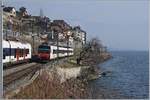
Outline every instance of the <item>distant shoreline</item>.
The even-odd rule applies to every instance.
[[[109,52],[150,52],[147,50],[109,50]]]

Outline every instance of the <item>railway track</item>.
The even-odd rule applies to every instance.
[[[4,96],[9,95],[9,93],[11,93],[16,90],[23,86],[31,80],[35,74],[35,73],[41,69],[46,68],[50,68],[55,67],[55,66],[60,64],[67,60],[66,58],[60,58],[62,59],[52,60],[48,62],[42,63],[35,63],[35,62],[24,64],[25,65],[21,64],[20,67],[18,64],[18,66],[6,69],[4,69],[3,74],[3,90]]]
[[[41,68],[41,64],[31,63],[30,64],[26,64],[22,66],[13,68],[12,69],[8,69],[4,70],[3,83],[4,87],[10,84],[14,81],[26,76],[31,73],[33,73],[40,69]]]
[[[19,67],[19,65],[16,67],[5,69],[4,68],[3,75],[3,86],[6,87],[10,84],[17,80],[22,79],[20,78],[25,77],[30,74],[32,75],[30,76],[34,75],[34,73],[42,68],[52,65],[50,66],[54,66],[58,64],[59,63],[60,63],[64,62],[65,58],[61,58],[63,59],[56,60],[52,60],[48,62],[42,63],[33,63],[21,64]]]

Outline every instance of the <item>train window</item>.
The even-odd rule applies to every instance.
[[[3,47],[3,59],[7,58],[6,57],[5,49]]]
[[[10,48],[4,48],[5,52],[6,57],[7,56],[10,56],[11,53],[10,50],[11,52]]]
[[[9,49],[5,48],[5,55],[8,56],[9,51],[7,50]]]
[[[38,52],[41,53],[50,53],[50,49],[46,48],[38,48]]]
[[[23,50],[23,56],[26,56],[25,47]]]
[[[60,53],[65,53],[67,51],[65,50],[60,50]]]
[[[39,49],[38,52],[41,53],[50,53],[50,51],[48,50],[43,50]]]
[[[27,49],[25,49],[26,57],[27,55]]]
[[[25,47],[23,50],[23,58],[25,56],[26,52],[25,51]]]
[[[3,54],[5,54],[5,48],[3,48]]]
[[[10,55],[11,57],[11,49],[8,49],[8,53],[7,51],[9,57]]]
[[[16,50],[18,49],[14,49],[14,58],[16,58]]]
[[[23,53],[23,49],[21,49],[21,56],[22,58],[24,54]]]
[[[17,49],[19,50],[19,56],[22,57],[22,53],[21,49]]]
[[[50,49],[50,46],[46,46],[40,45],[39,48]]]
[[[57,54],[57,50],[53,50],[53,54]]]
[[[26,49],[26,54],[29,54],[29,49]]]
[[[7,58],[5,57],[7,56],[3,55],[3,59]]]
[[[44,52],[49,53],[51,51],[50,46],[44,45],[40,45],[38,48],[38,52]]]
[[[15,56],[15,49],[11,49],[11,56]]]
[[[21,49],[19,49],[19,57],[21,57]]]
[[[27,49],[25,49],[25,56],[27,56]]]
[[[58,50],[58,53],[71,53],[73,51],[69,50]],[[57,49],[52,51],[54,52],[52,53],[57,54]]]

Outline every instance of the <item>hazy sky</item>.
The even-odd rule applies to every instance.
[[[4,4],[7,6],[13,6],[17,8],[17,9],[22,6],[25,6],[30,14],[35,15],[39,15],[40,10],[42,7],[45,16],[47,16],[51,19],[63,19],[71,25],[73,26],[76,25],[80,25],[84,31],[85,30],[88,34],[88,39],[92,38],[93,37],[98,37],[109,49],[122,50],[148,50],[148,0],[5,0]]]

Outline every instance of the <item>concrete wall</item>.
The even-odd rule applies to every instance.
[[[77,78],[75,77],[80,76],[81,72],[81,67],[67,68],[62,68],[58,67],[57,70],[58,75],[60,76],[61,82],[63,82],[67,80],[68,79],[73,78]]]

